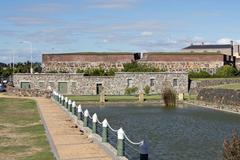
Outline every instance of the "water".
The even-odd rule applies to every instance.
[[[134,141],[140,141],[145,138],[149,144],[149,160],[155,160],[159,159],[164,160],[213,160],[222,159],[222,151],[224,138],[229,138],[232,134],[232,130],[235,128],[240,131],[240,115],[218,111],[189,105],[182,105],[175,109],[168,109],[151,104],[138,105],[136,104],[109,104],[105,105],[83,105],[83,108],[89,108],[90,114],[97,113],[101,122],[106,117],[111,126],[116,129],[122,127],[130,139]],[[133,149],[128,146],[127,145],[126,150],[131,159],[138,159],[138,154],[134,153]],[[136,145],[134,149],[139,149]]]

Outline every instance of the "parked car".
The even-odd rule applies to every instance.
[[[6,89],[4,85],[2,84],[0,84],[0,92],[6,92]]]

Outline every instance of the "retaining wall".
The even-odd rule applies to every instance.
[[[189,82],[189,93],[193,94],[197,94],[201,91],[200,90],[206,87],[219,85],[226,84],[236,83],[240,83],[240,78],[223,78],[219,79],[213,79],[201,80],[197,81],[199,80],[194,80]]]
[[[208,88],[203,88],[199,93],[197,99],[201,101],[210,102],[215,104],[222,105],[222,108],[220,109],[225,109],[231,111],[240,112],[240,90],[221,89]],[[226,106],[229,105],[231,106]]]

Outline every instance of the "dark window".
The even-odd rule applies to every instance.
[[[40,89],[44,89],[44,82],[39,82],[39,87]]]
[[[127,85],[128,87],[132,87],[133,85],[133,80],[131,79],[127,79]]]
[[[173,87],[178,85],[178,83],[177,79],[173,79]]]
[[[150,79],[150,86],[154,86],[155,82],[155,79]]]

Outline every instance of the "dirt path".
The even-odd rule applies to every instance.
[[[52,146],[54,146],[53,151],[56,152],[57,159],[64,160],[111,160],[112,158],[102,149],[90,139],[85,135],[79,131],[79,129],[74,127],[74,123],[70,119],[66,113],[58,106],[49,99],[43,98],[34,98],[38,104],[39,109],[42,118],[47,128],[49,136],[51,140]],[[3,95],[0,95],[0,97],[13,98],[20,98],[18,97],[11,97]]]

